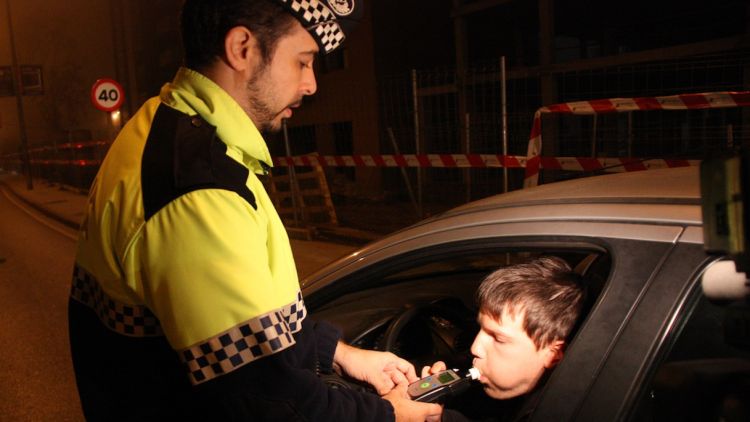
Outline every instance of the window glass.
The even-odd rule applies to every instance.
[[[13,80],[14,76],[11,66],[0,66],[0,97],[11,96],[15,95],[14,82]]]
[[[337,49],[330,53],[321,55],[320,59],[315,62],[318,68],[316,73],[324,74],[347,68],[347,49],[344,47]]]
[[[336,122],[331,125],[333,134],[335,154],[339,156],[343,156],[352,155],[354,151],[353,148],[354,143],[353,126],[352,121],[343,121],[341,122]],[[346,180],[351,182],[355,181],[355,167],[335,167],[334,170],[336,174],[345,176]]]
[[[700,283],[696,283],[696,287],[692,295],[693,300],[677,321],[684,324],[666,357],[655,372],[645,396],[640,399],[632,420],[667,421],[750,421],[750,305],[746,303],[712,303],[701,294]]]

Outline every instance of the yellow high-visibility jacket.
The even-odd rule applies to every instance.
[[[393,418],[391,406],[377,397],[353,392],[330,391],[316,375],[316,369],[330,369],[339,333],[331,325],[308,322],[287,233],[257,175],[265,172],[272,161],[263,138],[241,107],[223,90],[201,74],[182,67],[173,81],[163,87],[159,96],[148,100],[125,126],[112,145],[91,188],[86,213],[79,237],[70,305],[71,346],[80,395],[87,418],[95,419],[119,412],[138,418],[150,415],[194,417],[202,411],[214,417],[232,413],[261,419],[307,419],[385,420]]]

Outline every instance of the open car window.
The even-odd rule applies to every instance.
[[[597,292],[588,298],[592,304],[608,278],[611,262],[609,254],[601,247],[568,247],[574,242],[554,244],[513,246],[503,245],[489,245],[486,241],[481,244],[465,244],[443,245],[439,248],[410,252],[378,262],[336,281],[315,292],[319,296],[310,307],[314,318],[326,320],[340,327],[344,334],[344,340],[360,348],[391,351],[413,363],[418,368],[442,359],[449,367],[468,368],[471,364],[470,347],[478,330],[475,291],[485,277],[499,268],[527,261],[538,256],[553,255],[566,260],[572,269],[582,275],[583,283],[592,283],[592,292]],[[461,411],[472,415],[473,405],[468,404]],[[480,388],[475,394],[485,396]]]
[[[419,265],[395,272],[384,277],[385,281],[413,279],[433,275],[467,272],[476,272],[489,273],[503,267],[524,262],[543,255],[556,255],[566,260],[572,269],[584,271],[602,254],[579,251],[566,251],[546,252],[542,250],[525,251],[520,249],[515,251],[491,251],[467,254],[460,254],[442,259],[430,260]]]

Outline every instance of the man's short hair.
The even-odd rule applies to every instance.
[[[272,57],[278,42],[282,37],[290,32],[296,22],[295,18],[282,7],[279,2],[266,0],[186,0],[183,5],[181,16],[181,26],[185,66],[195,70],[203,70],[224,55],[224,39],[231,28],[243,26],[253,33],[257,41],[263,63],[268,63]]]
[[[579,276],[572,272],[568,264],[560,258],[548,256],[534,259],[528,262],[509,266],[498,269],[485,278],[478,289],[477,296],[480,312],[486,313],[499,320],[505,312],[515,317],[524,315],[523,328],[539,350],[557,340],[566,340],[576,324],[582,309],[585,293]]]

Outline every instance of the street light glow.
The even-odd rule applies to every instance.
[[[117,127],[119,127],[120,126],[121,116],[120,110],[115,110],[110,113],[110,117],[113,125]]]

